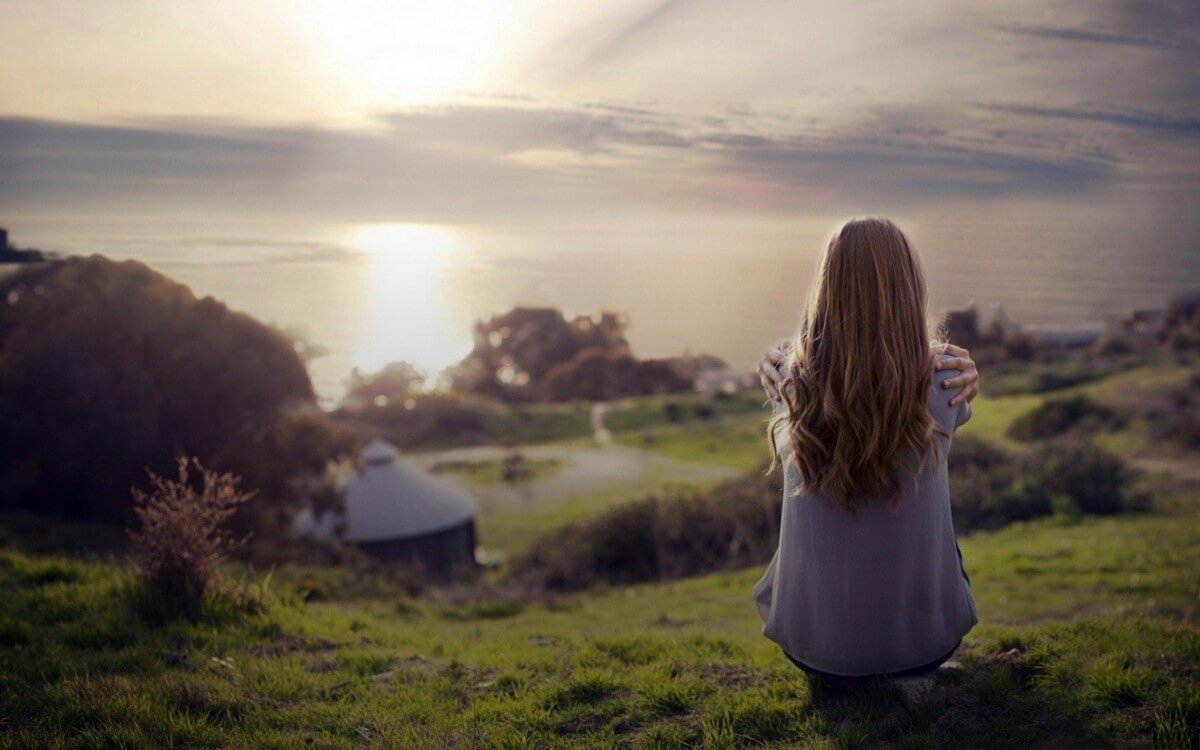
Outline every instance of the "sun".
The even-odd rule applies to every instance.
[[[368,318],[361,338],[354,347],[353,364],[366,372],[376,371],[391,362],[406,361],[432,374],[461,359],[470,345],[470,332],[450,330],[451,311],[446,307],[454,282],[454,269],[461,253],[452,230],[434,225],[389,223],[361,226],[350,231],[346,244],[362,253],[366,272],[364,309]]]
[[[430,2],[426,0],[321,0],[303,5],[304,10],[293,18],[318,52],[319,64],[348,90],[343,92],[351,100],[378,106],[410,106],[442,102],[459,91],[486,86],[502,66],[511,35],[506,31],[511,22],[505,3],[482,0],[459,0],[455,2]]]

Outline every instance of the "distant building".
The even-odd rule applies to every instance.
[[[311,510],[299,514],[294,525],[300,536],[337,537],[382,560],[411,563],[438,577],[474,567],[476,539],[475,520],[477,506],[472,498],[403,461],[398,450],[386,441],[374,440],[361,452],[359,464],[344,482],[344,513],[315,516]]]
[[[1106,332],[1115,335],[1122,335],[1142,341],[1156,341],[1165,333],[1168,322],[1168,311],[1164,309],[1136,309],[1123,312],[1109,317],[1106,326]]]
[[[1085,327],[1061,329],[1036,326],[1031,326],[1026,329],[1028,333],[1044,343],[1071,349],[1080,349],[1092,346],[1101,337],[1101,331],[1096,327]]]
[[[694,386],[696,391],[712,394],[720,392],[731,393],[760,384],[757,376],[753,373],[742,372],[734,369],[726,367],[727,368],[704,370],[695,375]]]
[[[1005,336],[1021,332],[1023,328],[1021,324],[1011,318],[999,303],[983,309],[978,308],[977,319],[978,330],[981,336],[990,336],[998,331]]]

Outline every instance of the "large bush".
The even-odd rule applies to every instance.
[[[1066,436],[1044,442],[1018,457],[976,438],[958,435],[954,441],[950,456],[950,485],[955,524],[960,531],[998,527],[1013,521],[1030,519],[1060,511],[1102,514],[1119,512],[1139,505],[1130,494],[1131,471],[1120,457],[1106,452],[1082,437]]]
[[[1149,434],[1153,439],[1170,441],[1192,450],[1200,450],[1200,374],[1192,374],[1186,383],[1166,390],[1166,405],[1149,409],[1146,415],[1149,425]]]
[[[1007,432],[1008,436],[1018,440],[1027,441],[1039,440],[1060,435],[1076,427],[1086,427],[1099,428],[1111,425],[1119,425],[1122,419],[1112,410],[1096,402],[1088,396],[1081,394],[1059,399],[1048,399],[1036,408],[1013,421]]]
[[[208,466],[241,474],[260,497],[253,505],[262,510],[295,502],[303,484],[296,478],[320,475],[331,456],[350,447],[316,413],[311,382],[292,341],[281,333],[210,298],[198,299],[185,287],[141,265],[91,255],[29,267],[0,280],[0,507],[75,519],[125,523],[131,516],[129,488],[145,480],[147,467],[160,474],[172,469],[176,455],[195,455]]]
[[[1093,514],[1113,514],[1131,507],[1133,501],[1129,493],[1131,471],[1121,458],[1096,447],[1088,440],[1081,438],[1065,438],[1045,443],[1022,458],[1018,480],[1010,491],[1032,503],[1044,503],[1047,509],[1062,509],[1063,505],[1077,512]]]
[[[783,491],[776,471],[773,479],[754,471],[745,477],[724,483],[710,492],[645,498],[550,533],[537,540],[529,552],[514,562],[513,572],[517,577],[534,579],[538,584],[557,589],[581,589],[600,582],[619,584],[678,578],[718,570],[736,569],[769,560],[777,543]]]

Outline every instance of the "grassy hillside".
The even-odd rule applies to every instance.
[[[975,436],[1011,450],[1024,450],[1029,445],[1012,439],[1006,433],[1015,420],[1036,409],[1047,400],[1083,394],[1105,403],[1113,403],[1121,407],[1136,406],[1139,399],[1154,390],[1184,385],[1197,371],[1195,364],[1189,365],[1164,358],[1160,361],[1129,368],[1101,379],[1050,391],[991,396],[984,392],[974,400],[972,419],[960,429],[962,434]],[[717,463],[745,470],[753,468],[766,458],[765,437],[769,411],[765,408],[724,412],[712,421],[691,420],[678,424],[644,421],[639,429],[630,429],[616,436],[619,443],[664,453],[676,458]],[[1125,429],[1099,437],[1101,445],[1132,457],[1175,450],[1169,445],[1149,445],[1144,421],[1133,420]],[[749,395],[738,402],[746,404]]]
[[[932,692],[906,702],[894,688],[880,685],[849,693],[814,687],[763,638],[749,593],[761,569],[526,603],[484,599],[453,605],[396,596],[302,604],[279,584],[266,610],[249,616],[214,610],[199,624],[148,625],[130,616],[125,572],[110,566],[0,553],[0,583],[8,598],[0,617],[0,746],[9,747],[707,747],[845,747],[884,743],[905,747],[1026,745],[1045,747],[1141,746],[1186,747],[1200,741],[1200,625],[1200,514],[1193,485],[1175,482],[1152,514],[1073,521],[1051,518],[961,540],[983,622],[965,639],[960,669],[942,676]]]
[[[409,597],[399,582],[342,568],[281,568],[269,575],[230,571],[249,580],[238,607],[220,598],[197,623],[150,624],[139,618],[129,572],[117,565],[0,552],[0,665],[0,747],[613,747],[652,748],[819,747],[1197,747],[1200,739],[1200,503],[1196,453],[1151,438],[1144,420],[1132,419],[1116,432],[1094,436],[1099,443],[1162,473],[1138,480],[1156,499],[1153,512],[1109,517],[1052,517],[960,538],[982,622],[965,638],[956,669],[944,670],[928,692],[910,696],[885,683],[845,691],[810,682],[765,638],[749,595],[763,568],[570,595],[505,592],[488,584]],[[766,411],[746,394],[718,403],[701,396],[658,397],[615,403],[607,419],[617,442],[680,458],[744,469],[761,464]],[[1120,409],[1161,398],[1161,389],[1186,384],[1193,370],[1167,362],[1139,367],[1053,392],[979,398],[965,432],[1023,451],[1005,432],[1013,421],[1051,399],[1079,392]],[[586,492],[481,518],[481,536],[517,550],[540,532],[631,499],[629,486]],[[23,531],[0,542],[29,541]],[[658,487],[648,479],[637,496]]]

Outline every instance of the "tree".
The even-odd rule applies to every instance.
[[[669,360],[637,360],[627,351],[612,351],[590,347],[580,352],[570,360],[555,366],[545,377],[542,390],[547,398],[558,401],[583,400],[606,400],[630,396],[684,391],[692,389],[692,381],[680,375]]]
[[[348,395],[361,399],[364,403],[382,406],[391,403],[402,403],[412,394],[421,390],[426,381],[425,373],[408,362],[401,361],[387,364],[377,373],[364,374],[356,368],[352,371],[347,389]]]
[[[464,360],[450,370],[453,389],[511,400],[536,400],[542,397],[541,388],[545,376],[557,365],[570,360],[582,350],[628,351],[628,343],[625,338],[626,320],[616,313],[603,313],[597,318],[582,315],[568,321],[560,310],[552,308],[517,307],[506,313],[476,324],[474,347]]]
[[[348,449],[348,442],[318,418],[312,384],[293,343],[285,335],[210,298],[197,299],[189,289],[134,261],[117,262],[95,255],[31,266],[0,280],[0,506],[87,520],[127,523],[131,514],[129,488],[145,480],[147,469],[163,475],[180,455],[196,456],[207,466],[240,474],[258,495],[255,509],[298,503],[300,487],[334,455]]]

